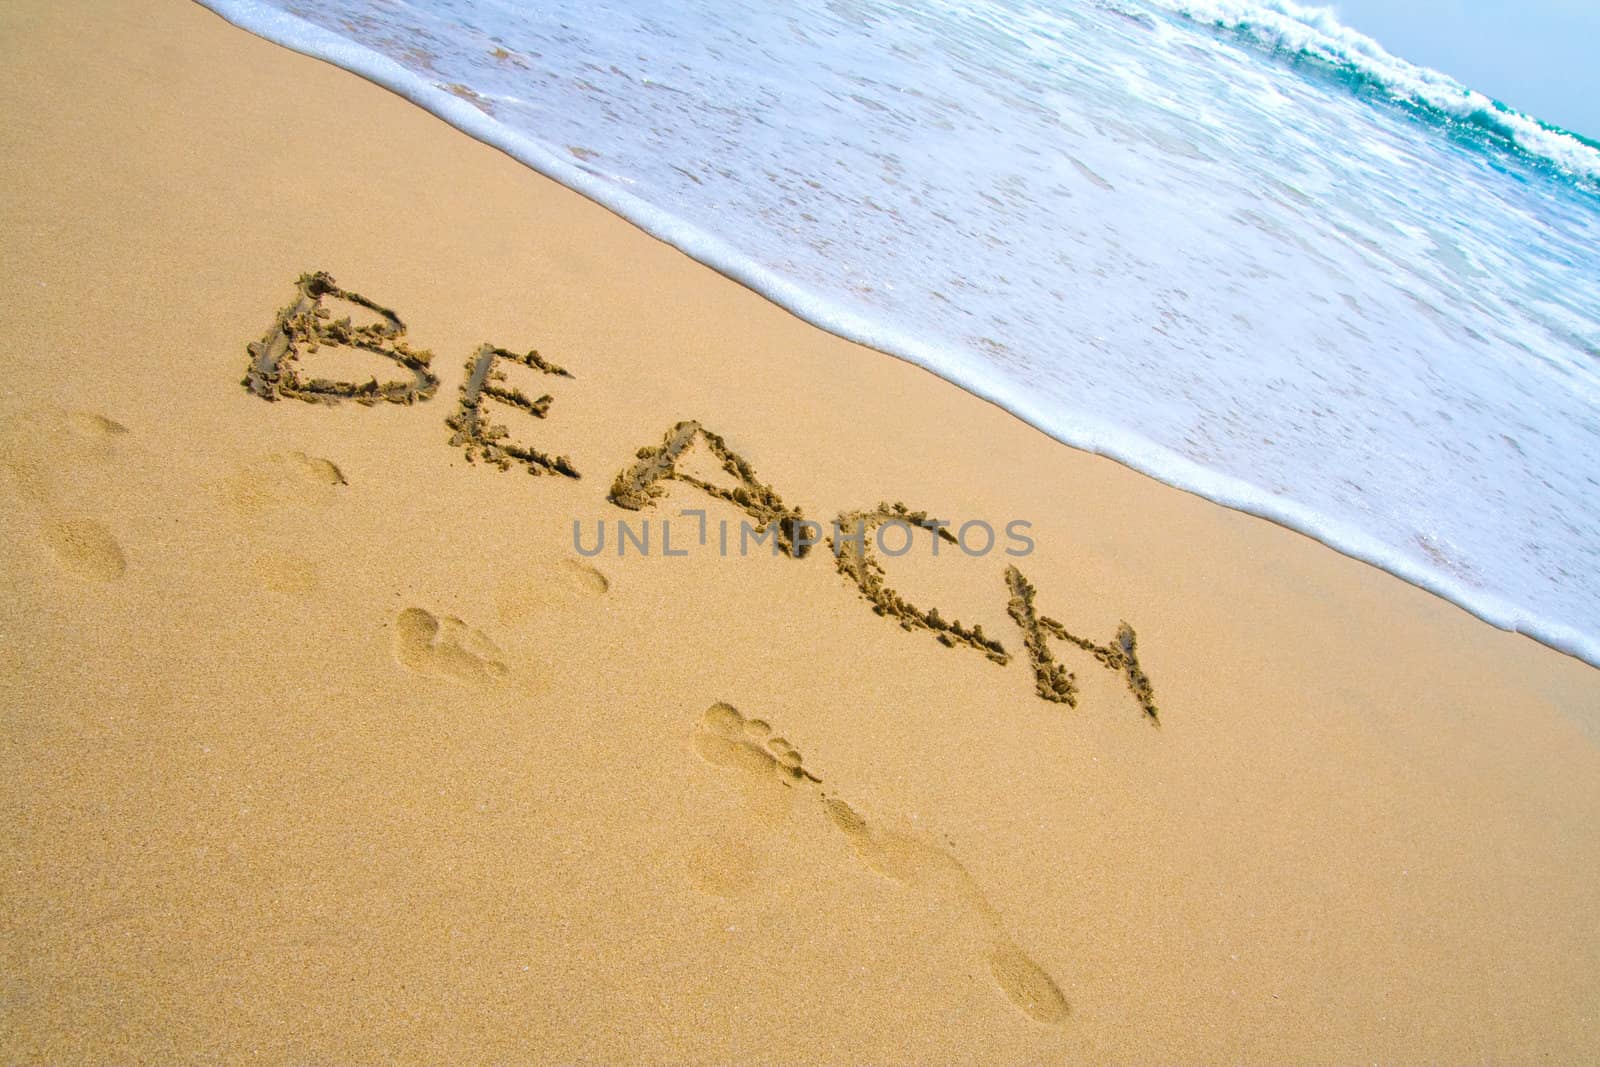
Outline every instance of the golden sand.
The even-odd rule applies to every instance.
[[[0,7],[6,65],[0,207],[7,298],[0,310],[1,714],[0,1059],[9,1062],[1582,1062],[1600,1050],[1600,673],[1297,535],[1069,449],[917,368],[826,335],[380,88],[247,35],[184,0],[27,3]],[[907,552],[819,543],[801,557],[717,551],[720,530],[848,516],[1030,522],[1031,555]],[[650,554],[616,542],[618,520],[653,531]]]

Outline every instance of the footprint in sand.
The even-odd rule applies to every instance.
[[[1056,983],[1007,936],[998,913],[966,870],[953,856],[936,846],[899,833],[874,828],[845,802],[830,796],[822,801],[826,814],[868,866],[887,877],[903,883],[932,886],[966,905],[982,923],[988,944],[985,958],[997,983],[1014,1004],[1040,1023],[1056,1023],[1066,1018],[1070,1008]]]
[[[103,523],[84,514],[85,505],[96,503],[88,474],[113,460],[118,438],[128,433],[126,426],[97,413],[44,408],[0,419],[0,458],[20,496],[39,512],[39,534],[65,572],[90,581],[110,581],[121,577],[128,567],[121,544]]]
[[[774,738],[766,722],[747,718],[729,704],[716,703],[704,714],[693,742],[697,753],[708,762],[737,772],[752,808],[767,812],[769,819],[786,816],[797,794],[816,799],[830,824],[843,834],[857,855],[872,870],[895,881],[925,887],[960,905],[972,918],[985,946],[985,962],[999,987],[1017,1008],[1040,1023],[1057,1024],[1069,1015],[1069,1004],[1052,978],[1008,937],[999,914],[966,869],[948,852],[919,838],[874,826],[846,802],[821,790],[821,780],[804,768],[799,752],[783,738]],[[751,837],[771,838],[771,826],[762,834],[724,835],[722,840],[697,848],[690,856],[691,877],[703,888],[727,897],[754,888],[760,855]]]
[[[574,559],[566,559],[562,565],[567,577],[568,582],[576,588],[595,596],[603,595],[610,590],[610,581],[598,568]]]
[[[264,454],[240,466],[231,476],[215,487],[221,498],[238,516],[254,526],[279,512],[330,506],[348,481],[339,467],[330,460],[298,451]],[[295,554],[263,552],[251,564],[259,585],[272,593],[300,598],[308,597],[318,585],[314,563]]]
[[[742,790],[743,810],[737,819],[713,824],[708,838],[690,852],[689,877],[701,890],[723,897],[741,896],[755,889],[772,834],[793,809],[795,784],[821,781],[804,769],[800,753],[783,739],[773,737],[770,726],[760,719],[747,719],[729,704],[717,703],[706,712],[694,740],[696,751],[709,763],[734,771]]]
[[[504,626],[517,626],[553,605],[598,599],[609,593],[611,582],[602,571],[580,560],[568,558],[547,567],[526,585],[509,583],[499,593],[496,599],[497,619]]]
[[[709,762],[737,770],[753,777],[753,784],[765,785],[771,780],[786,785],[798,782],[821,783],[819,779],[804,769],[801,754],[782,737],[773,737],[770,725],[761,719],[747,719],[731,705],[720,702],[711,706],[702,718],[702,727],[695,739],[696,751]]]
[[[49,406],[0,419],[0,461],[8,470],[19,493],[37,505],[59,504],[60,498],[81,496],[78,476],[84,469],[101,467],[114,457],[119,438],[129,433],[125,425],[93,412],[69,412]]]
[[[63,569],[72,574],[91,581],[110,581],[121,577],[126,570],[126,560],[120,544],[103,525],[92,519],[77,518],[73,519],[46,519],[41,526],[41,535]]]
[[[421,608],[409,607],[400,612],[396,619],[394,641],[395,658],[406,668],[418,673],[448,678],[471,686],[484,687],[498,683],[509,674],[500,649],[482,633],[454,616],[438,617]]]
[[[325,506],[335,499],[339,488],[349,484],[339,467],[330,460],[298,451],[264,454],[244,465],[220,487],[222,495],[235,512],[246,519],[257,518],[269,512],[291,507]]]

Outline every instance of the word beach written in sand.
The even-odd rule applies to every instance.
[[[776,553],[803,560],[815,544],[828,543],[837,568],[875,612],[909,631],[927,630],[945,647],[973,650],[1003,668],[1013,653],[982,629],[910,604],[887,583],[887,572],[871,549],[871,533],[889,524],[925,527],[951,544],[958,541],[944,523],[896,501],[846,513],[832,522],[832,536],[824,538],[820,524],[806,518],[800,507],[788,505],[722,437],[691,419],[671,426],[658,445],[643,446],[613,480],[607,499],[617,507],[636,512],[654,507],[675,481],[743,510]],[[441,382],[431,369],[432,353],[406,344],[404,323],[393,310],[339,286],[325,271],[300,276],[295,301],[281,309],[263,338],[248,345],[250,360],[243,385],[268,402],[288,397],[327,405],[349,400],[368,406],[381,402],[410,405],[432,400]],[[508,384],[505,364],[518,365],[552,378],[574,380],[572,373],[531,350],[523,354],[485,342],[467,359],[455,409],[445,421],[452,434],[448,440],[474,462],[481,460],[505,470],[519,465],[531,474],[581,478],[572,459],[513,440],[510,427],[490,421],[489,400],[541,421],[548,416],[555,400],[548,393],[535,398]],[[1104,645],[1077,635],[1035,607],[1036,589],[1013,563],[1004,572],[1008,614],[1017,625],[1040,699],[1076,707],[1078,696],[1077,676],[1055,657],[1050,641],[1078,647],[1104,668],[1122,675],[1138,707],[1152,724],[1160,723],[1152,685],[1140,664],[1135,630],[1124,621]],[[325,348],[354,348],[394,363],[395,380],[358,382],[306,376],[302,358]],[[679,469],[679,459],[701,441],[733,483],[720,486]],[[355,326],[350,316],[335,318],[327,303],[330,297],[369,311],[377,321]]]

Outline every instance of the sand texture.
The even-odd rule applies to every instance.
[[[0,5],[6,67],[0,209],[6,299],[0,306],[0,945],[0,1062],[522,1063],[1584,1062],[1600,1052],[1600,673],[1306,539],[1067,448],[920,369],[826,335],[384,90],[250,36],[185,0]],[[951,523],[896,556],[875,535],[909,520]],[[999,532],[992,552],[970,547],[976,519]]]

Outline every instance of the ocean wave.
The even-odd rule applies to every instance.
[[[1563,173],[1590,190],[1600,190],[1600,143],[1513,109],[1433,69],[1413,64],[1386,51],[1378,41],[1340,22],[1334,9],[1301,5],[1289,0],[1150,0],[1155,4],[1189,20],[1238,36],[1260,48],[1294,60],[1319,65],[1355,88],[1375,91],[1403,107],[1451,129],[1521,155]]]

